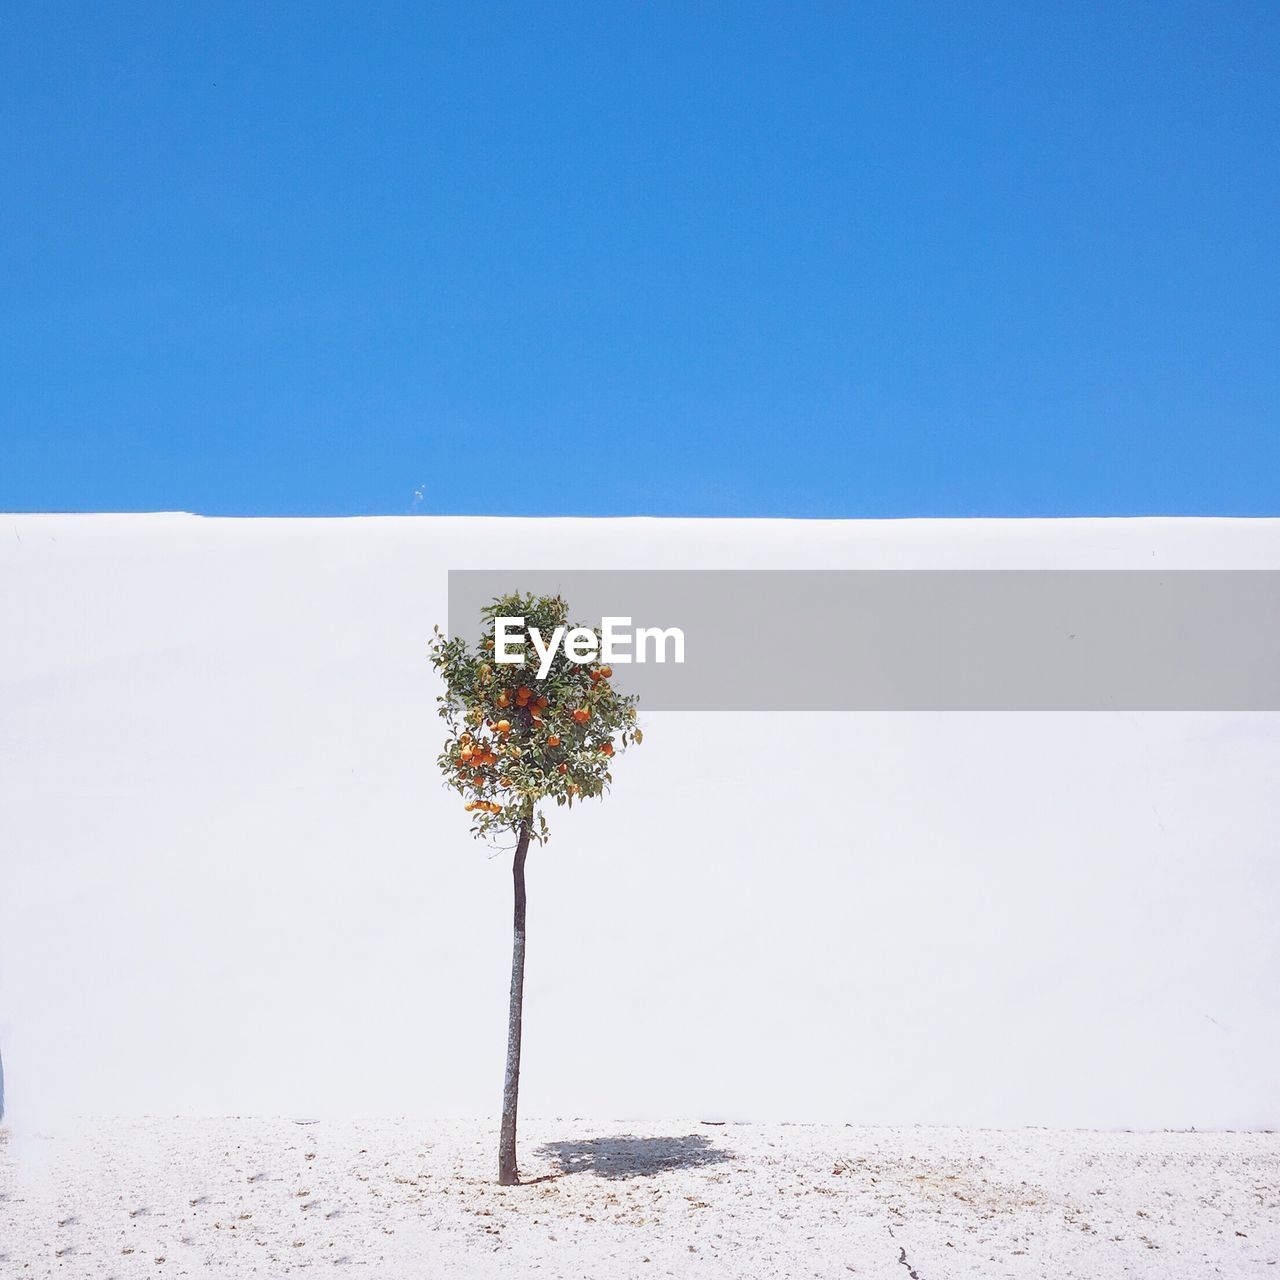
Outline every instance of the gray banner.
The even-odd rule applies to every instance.
[[[613,664],[617,688],[639,694],[646,710],[1280,710],[1280,571],[647,571],[466,570],[449,572],[448,633],[479,638],[479,610],[496,596],[516,591],[563,595],[573,620],[598,627],[603,617],[630,618],[633,627],[680,628],[684,637],[684,662],[646,663]]]

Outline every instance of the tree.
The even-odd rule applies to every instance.
[[[516,1137],[526,939],[525,863],[530,843],[545,844],[551,833],[538,805],[546,799],[571,808],[575,800],[602,797],[612,783],[611,760],[643,737],[636,723],[636,696],[620,694],[611,684],[612,669],[595,661],[575,662],[559,644],[543,677],[538,675],[542,664],[531,643],[508,644],[507,652],[524,654],[516,666],[497,662],[495,652],[495,618],[523,618],[527,637],[536,629],[545,648],[560,627],[571,632],[566,604],[562,598],[515,594],[497,598],[482,611],[483,636],[474,650],[462,638],[447,639],[438,628],[430,650],[433,665],[445,682],[445,692],[437,701],[450,733],[438,760],[448,786],[466,798],[465,810],[473,815],[472,836],[491,841],[513,835],[514,920],[508,1035],[499,1144],[499,1184],[517,1184]]]

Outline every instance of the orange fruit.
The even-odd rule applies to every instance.
[[[511,727],[510,722],[506,718],[498,721],[495,727],[499,733],[505,734],[509,732]]]
[[[607,757],[612,757],[614,754],[614,748],[612,742],[606,742],[601,748],[601,753]]]
[[[561,741],[560,736],[553,734],[547,737],[547,745],[552,748],[560,746]]]
[[[611,666],[606,666],[600,669],[600,676],[606,679],[611,678],[613,673]]]
[[[576,723],[583,724],[590,718],[590,712],[584,708],[577,708],[572,713],[572,718]]]
[[[557,766],[559,774],[566,774],[568,771],[568,767],[566,763],[562,762]]]
[[[537,707],[544,710],[549,704],[549,699],[545,696],[540,696],[536,702]]]

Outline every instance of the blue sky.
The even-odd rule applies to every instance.
[[[860,516],[1280,513],[1280,10],[1271,4],[913,4],[9,4],[0,18],[0,509],[176,509],[235,514],[452,513]]]

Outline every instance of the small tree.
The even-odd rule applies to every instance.
[[[538,678],[539,660],[530,645],[519,665],[497,664],[494,654],[494,618],[524,618],[527,636],[534,627],[547,644],[559,628],[571,629],[562,598],[515,594],[497,598],[482,611],[483,637],[474,650],[461,638],[446,639],[438,627],[431,648],[432,663],[443,678],[447,690],[438,700],[450,733],[438,761],[447,785],[466,798],[465,810],[473,815],[472,836],[492,841],[506,834],[514,835],[514,931],[508,1031],[499,1150],[498,1183],[517,1184],[516,1137],[526,939],[525,862],[530,841],[545,843],[549,837],[547,822],[537,805],[547,799],[571,808],[574,801],[603,796],[613,779],[609,768],[615,755],[643,738],[636,724],[636,697],[619,694],[611,685],[612,669],[605,664],[572,662],[558,645],[546,677]]]

